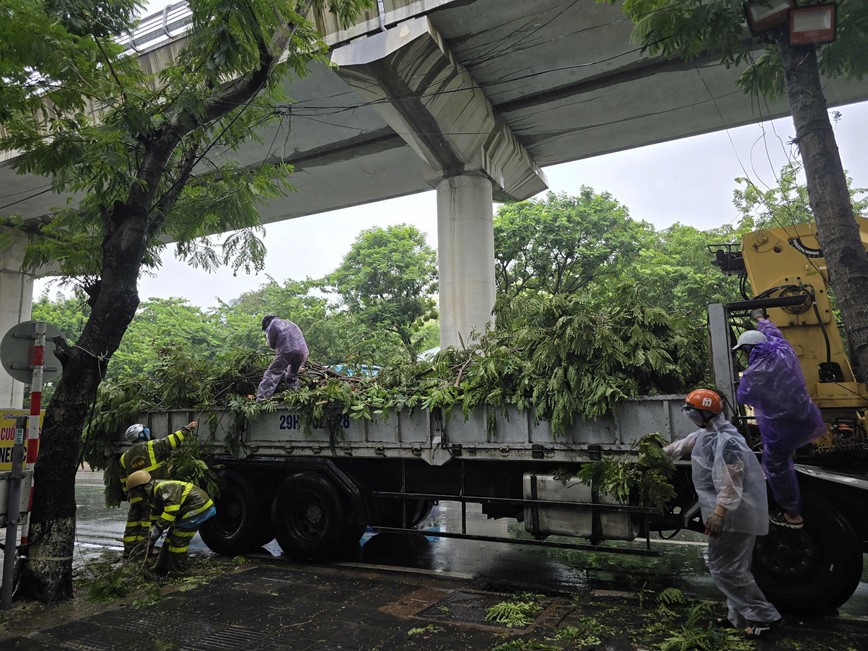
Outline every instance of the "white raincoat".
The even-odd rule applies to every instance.
[[[696,431],[664,448],[673,460],[691,453],[692,477],[705,523],[718,506],[726,509],[721,534],[709,537],[708,556],[709,571],[715,584],[726,597],[729,621],[738,628],[778,622],[781,614],[767,600],[757,585],[751,572],[751,560],[756,537],[768,533],[768,511],[765,479],[758,460],[736,428],[721,414],[713,417],[707,427]]]
[[[722,415],[717,415],[711,421],[708,428],[698,430],[664,448],[671,458],[676,459],[691,453],[693,483],[700,503],[702,518],[705,522],[719,504],[728,510],[723,527],[723,531],[734,531],[756,535],[765,535],[768,531],[768,508],[765,478],[758,460],[736,428]]]

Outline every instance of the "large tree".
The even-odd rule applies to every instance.
[[[7,36],[16,29],[28,39],[0,69],[4,78],[17,81],[18,90],[3,116],[5,132],[0,149],[20,152],[14,162],[19,171],[48,177],[52,191],[76,197],[66,208],[23,226],[33,239],[26,262],[33,267],[53,262],[66,276],[80,278],[91,312],[75,345],[56,341],[64,371],[45,414],[40,453],[35,469],[36,490],[31,516],[29,561],[22,576],[21,593],[51,603],[71,597],[75,510],[74,482],[82,430],[108,363],[134,316],[139,303],[137,282],[143,267],[155,265],[166,240],[178,241],[180,256],[205,267],[224,261],[239,267],[261,267],[263,253],[257,204],[283,191],[288,171],[283,165],[240,169],[225,154],[215,160],[208,154],[230,152],[273,116],[281,97],[281,79],[290,71],[302,75],[313,61],[324,58],[327,48],[306,17],[313,7],[325,6],[347,24],[369,0],[191,0],[192,26],[181,52],[158,76],[145,75],[134,56],[125,56],[110,36],[129,29],[133,3],[128,0],[14,0],[3,7],[0,31]],[[236,228],[220,252],[198,237]],[[21,24],[35,28],[26,34]]]
[[[868,255],[860,241],[847,183],[827,109],[821,76],[860,79],[868,70],[868,2],[842,1],[837,3],[837,40],[831,44],[796,46],[790,44],[787,25],[766,32],[760,53],[745,29],[742,0],[625,0],[623,10],[635,22],[634,38],[650,52],[668,58],[679,57],[688,60],[701,56],[719,56],[726,65],[746,65],[739,83],[747,93],[769,97],[786,94],[796,131],[795,143],[799,148],[805,171],[811,209],[816,220],[819,240],[827,262],[831,285],[835,291],[855,362],[864,378],[868,368]],[[817,4],[812,0],[796,0],[799,6]]]
[[[572,294],[581,290],[591,283],[614,273],[618,266],[638,253],[643,235],[650,229],[648,224],[632,220],[627,209],[608,193],[596,193],[591,187],[583,186],[578,196],[549,193],[544,200],[532,200],[503,205],[494,218],[495,258],[495,278],[499,297],[513,297],[525,292],[541,292],[548,295]]]
[[[737,297],[738,283],[736,277],[724,275],[712,263],[713,258],[707,245],[731,241],[738,234],[730,227],[725,225],[711,230],[700,230],[687,225],[677,223],[653,234],[635,257],[621,269],[621,279],[632,283],[642,288],[642,294],[650,304],[662,308],[671,314],[687,317],[690,324],[704,329],[707,319],[707,307],[709,303],[733,301]]]
[[[328,277],[350,313],[369,326],[381,328],[398,336],[411,360],[415,360],[423,345],[425,322],[437,316],[433,294],[437,289],[436,252],[426,243],[424,234],[411,225],[401,224],[384,228],[376,227],[363,231],[356,239],[337,270]]]

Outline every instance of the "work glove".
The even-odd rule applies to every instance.
[[[759,308],[751,310],[750,314],[750,318],[755,321],[757,321],[765,316],[763,309]]]
[[[724,521],[724,516],[713,513],[708,517],[706,523],[705,534],[713,537],[717,536],[721,533]]]
[[[191,432],[196,430],[198,426],[198,421],[196,420],[192,420],[186,427],[187,429],[191,431]]]
[[[159,527],[153,526],[150,531],[149,538],[150,544],[156,543],[162,535],[162,531]]]

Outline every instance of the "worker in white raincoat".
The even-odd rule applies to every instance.
[[[708,552],[708,565],[713,582],[727,598],[728,616],[717,621],[719,625],[741,629],[749,637],[760,637],[782,623],[781,615],[765,597],[751,573],[751,560],[756,537],[767,533],[769,528],[766,483],[760,464],[742,436],[723,414],[721,397],[713,391],[699,388],[686,397],[682,413],[701,428],[665,447],[665,451],[673,460],[691,454],[692,478],[709,539]]]

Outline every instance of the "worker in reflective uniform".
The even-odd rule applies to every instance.
[[[174,433],[162,439],[150,439],[150,429],[141,424],[134,424],[126,430],[125,437],[132,445],[120,457],[122,487],[128,492],[127,482],[130,475],[135,472],[144,470],[150,473],[152,477],[159,479],[166,477],[164,465],[171,454],[184,440],[186,435],[196,430],[198,422],[194,420]],[[144,554],[147,548],[148,534],[151,525],[150,506],[142,497],[128,495],[130,506],[123,541],[124,548],[123,557],[127,558],[132,554]]]
[[[201,524],[216,514],[216,509],[211,499],[205,491],[188,482],[173,480],[154,480],[147,471],[139,471],[130,475],[127,483],[131,495],[140,496],[147,500],[155,517],[149,534],[150,544],[155,543],[165,532],[166,540],[161,549],[154,571],[161,574],[170,572],[183,573],[186,569],[189,543]]]

